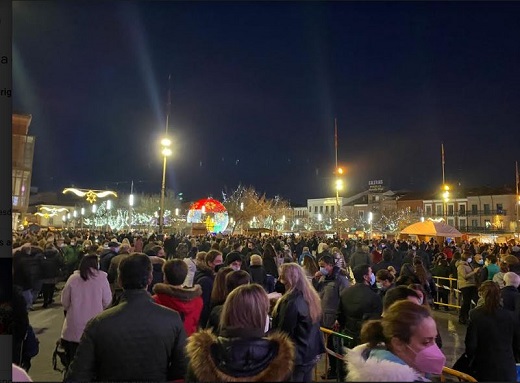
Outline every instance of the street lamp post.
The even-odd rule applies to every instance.
[[[373,214],[371,210],[368,214],[368,222],[370,226],[369,231],[369,239],[373,238],[372,237],[373,221]]]
[[[162,152],[163,158],[163,170],[162,174],[161,195],[160,201],[159,224],[159,234],[163,234],[164,218],[164,208],[165,190],[166,172],[167,158],[172,154],[172,150],[170,149],[171,141],[167,138],[163,138],[161,141]]]
[[[447,225],[447,204],[449,200],[449,186],[445,184],[444,183],[443,189],[444,191],[442,196],[443,198],[443,206],[445,222]]]
[[[129,232],[133,231],[132,230],[132,213],[134,202],[134,195],[132,194],[130,194],[129,199]]]
[[[339,202],[339,191],[343,189],[343,180],[337,177],[335,186],[336,192],[336,230],[338,238],[341,238],[339,220],[340,207]],[[343,169],[341,168],[337,168],[337,174],[339,175],[343,174]]]
[[[111,210],[112,204],[111,200],[107,200],[106,209],[106,232],[110,231],[109,230],[109,211]]]

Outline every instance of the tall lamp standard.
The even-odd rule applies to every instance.
[[[129,229],[130,233],[132,229],[132,213],[134,202],[134,195],[132,194],[130,194],[129,199]],[[132,181],[132,185],[133,187],[133,183]]]
[[[163,138],[161,141],[161,145],[163,158],[163,171],[162,176],[161,195],[160,200],[159,223],[159,234],[163,234],[164,218],[164,207],[165,191],[166,171],[167,157],[171,156],[172,152],[170,148],[171,144],[171,140],[167,138]]]
[[[373,213],[371,210],[368,214],[368,222],[370,226],[369,231],[369,237],[370,241],[372,239],[373,219]]]
[[[85,213],[85,209],[83,206],[81,209],[81,229],[83,232],[83,222],[84,218],[83,217]]]
[[[444,209],[443,207],[445,219],[445,223],[447,223],[447,214],[448,216],[447,209],[447,204],[449,200],[449,196],[450,194],[449,190],[449,186],[445,184],[443,187],[444,192],[443,193],[442,195],[444,204]]]
[[[336,195],[336,230],[338,238],[341,238],[340,228],[339,221],[340,206],[339,203],[339,191],[344,189],[343,188],[343,180],[339,178],[337,178],[335,183]],[[343,170],[340,166],[336,171],[338,177],[343,174]]]

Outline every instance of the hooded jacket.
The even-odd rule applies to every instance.
[[[200,285],[195,285],[190,288],[184,288],[180,286],[175,286],[163,283],[157,283],[153,289],[154,294],[152,298],[157,303],[163,306],[173,309],[179,313],[183,322],[187,336],[189,336],[196,331],[199,321],[203,306],[202,291]]]
[[[477,278],[476,280],[476,275],[478,271],[473,269],[468,262],[462,260],[457,263],[458,285],[458,289],[467,287],[476,286]]]
[[[208,330],[201,331],[192,335],[188,340],[187,351],[189,361],[188,372],[186,382],[198,381],[203,382],[234,382],[285,381],[291,376],[294,365],[294,346],[287,335],[279,333],[274,333],[267,337],[263,337],[263,331],[252,329],[225,329],[218,338]]]
[[[392,381],[397,382],[429,381],[418,372],[407,364],[394,354],[384,348],[378,349],[369,349],[367,344],[362,344],[352,349],[348,350],[345,359],[348,372],[346,381],[375,382],[388,382]]]

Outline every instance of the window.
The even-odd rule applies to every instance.
[[[323,206],[320,206],[319,209],[320,213],[323,213]]]
[[[454,219],[452,218],[448,218],[447,223],[449,224],[447,225],[454,226]]]
[[[334,213],[335,207],[333,206],[331,206],[331,213]]]
[[[488,214],[487,215],[491,214],[490,211],[490,205],[488,204],[484,204],[484,214]]]
[[[461,204],[460,206],[459,204],[459,215],[466,215],[466,205]]]
[[[329,211],[329,206],[326,206],[325,208],[325,212],[328,213]]]
[[[442,206],[443,205],[436,205],[436,215],[441,216],[443,215]]]
[[[465,229],[467,224],[466,219],[460,219],[459,222],[459,227],[464,230]]]
[[[499,203],[501,204],[497,203],[496,206],[497,214],[503,214],[503,204]]]
[[[364,218],[364,211],[359,211],[358,214],[359,218],[362,219]]]
[[[431,216],[432,214],[432,206],[430,205],[426,205],[426,215]]]
[[[475,228],[478,227],[478,220],[474,219],[472,220],[471,221],[471,226]]]
[[[309,207],[309,213],[313,212],[312,211],[312,207],[310,205]]]
[[[472,210],[471,208],[472,214],[473,215],[478,215],[478,206],[476,204],[472,204]]]
[[[314,206],[314,213],[318,213],[318,206]]]
[[[48,226],[54,226],[54,219],[53,217],[49,217],[48,220]]]
[[[448,206],[448,215],[453,216],[454,214],[454,206],[455,205],[451,204],[449,205]]]

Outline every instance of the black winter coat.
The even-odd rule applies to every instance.
[[[203,308],[200,316],[199,323],[200,327],[204,327],[208,320],[211,310],[211,294],[213,287],[214,280],[215,276],[213,271],[208,268],[200,268],[198,266],[194,275],[194,279],[193,283],[201,286],[202,290]]]
[[[294,291],[281,298],[276,311],[273,316],[272,325],[273,330],[278,330],[287,334],[294,343],[296,348],[295,363],[296,366],[302,366],[312,364],[315,362],[317,356],[325,352],[324,340],[320,330],[320,321],[313,323],[310,316],[308,303],[305,300],[302,293],[298,291]]]
[[[262,285],[266,290],[267,275],[266,271],[262,265],[251,265],[249,271],[251,278],[252,283],[256,283]]]
[[[520,323],[520,294],[517,289],[513,286],[505,286],[501,291],[501,295],[503,302],[503,308],[507,310],[511,311],[515,313],[515,317]]]
[[[222,333],[218,338],[207,330],[192,334],[188,341],[187,351],[190,362],[185,382],[234,382],[239,381],[258,382],[277,382],[288,381],[293,371],[294,359],[294,345],[286,334],[276,333],[264,337],[263,330],[255,329],[224,329]]]
[[[356,283],[355,285],[343,290],[340,295],[340,302],[337,314],[337,319],[343,331],[350,335],[359,336],[363,322],[370,319],[376,319],[380,317],[382,313],[382,301],[378,294],[372,290],[369,286],[363,283]]]
[[[55,279],[59,276],[61,267],[63,266],[63,262],[60,255],[57,250],[45,250],[43,254],[43,258],[41,262],[42,279],[50,281],[46,283],[54,283],[49,280]]]
[[[480,381],[493,381],[512,382],[516,381],[516,370],[514,352],[520,351],[520,328],[514,318],[512,312],[500,308],[493,314],[489,314],[480,306],[469,312],[469,325],[467,331],[465,340],[466,352],[470,358],[474,358],[472,364],[474,372],[473,377]]]
[[[88,322],[85,329],[75,356],[63,381],[70,382],[116,381],[149,381],[164,382],[184,378],[187,366],[184,350],[186,343],[186,333],[180,316],[177,312],[153,302],[151,297],[146,290],[128,290],[123,293],[120,303],[116,306],[106,310]]]

